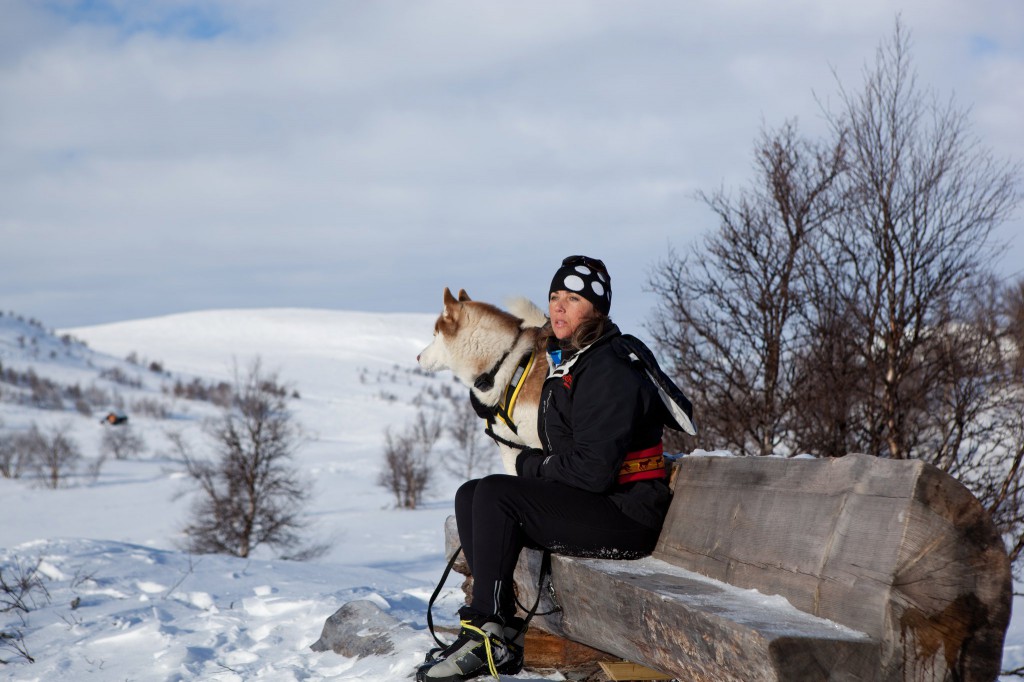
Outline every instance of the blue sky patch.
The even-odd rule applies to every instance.
[[[999,44],[993,39],[984,35],[973,35],[970,39],[970,54],[973,56],[989,56],[999,52]]]
[[[206,40],[214,38],[228,31],[230,27],[216,3],[202,2],[189,3],[181,2],[125,2],[121,0],[51,0],[45,4],[50,11],[74,24],[90,24],[114,27],[125,37],[141,33],[183,37],[194,40]]]

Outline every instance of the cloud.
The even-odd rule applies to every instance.
[[[825,130],[819,107],[835,92],[835,77],[856,86],[879,41],[890,35],[897,11],[891,3],[734,2],[695,7],[676,2],[334,2],[9,2],[0,41],[0,305],[62,327],[208,307],[279,305],[417,311],[434,309],[446,284],[495,301],[514,294],[542,296],[552,268],[568,252],[589,251],[610,262],[621,316],[641,321],[653,303],[643,291],[646,274],[670,243],[681,248],[715,226],[712,214],[693,199],[695,190],[742,186],[749,176],[751,146],[760,129],[795,117],[810,134]],[[1017,0],[985,0],[970,7],[918,0],[904,8],[922,81],[973,106],[972,118],[982,142],[1006,154],[1024,157],[1018,122],[1024,69],[1024,20]]]

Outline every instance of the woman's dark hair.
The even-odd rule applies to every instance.
[[[602,336],[607,326],[612,321],[609,316],[595,310],[593,316],[582,321],[570,337],[562,340],[556,340],[559,346],[564,350],[578,351],[592,344]],[[549,321],[542,329],[537,342],[537,349],[546,349],[550,339],[555,338],[554,333]]]

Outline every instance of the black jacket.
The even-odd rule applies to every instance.
[[[615,342],[621,332],[611,323],[600,339],[553,369],[544,383],[540,402],[539,427],[544,451],[525,451],[516,461],[520,476],[547,478],[593,492],[607,494],[625,514],[646,526],[659,527],[662,523],[672,495],[663,480],[639,481],[622,485],[617,484],[618,472],[627,453],[651,447],[660,443],[667,413],[652,383],[628,358],[628,352]]]

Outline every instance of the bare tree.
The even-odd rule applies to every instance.
[[[180,448],[189,474],[199,487],[191,521],[185,529],[189,550],[198,553],[223,553],[246,558],[259,544],[290,551],[303,544],[299,534],[302,527],[301,510],[310,495],[310,485],[301,479],[290,461],[299,443],[300,434],[287,407],[287,390],[278,384],[276,374],[264,374],[257,359],[243,378],[236,371],[233,401],[220,418],[208,425],[208,432],[214,442],[216,457],[213,461],[201,461],[191,457],[185,447]]]
[[[900,459],[920,455],[918,436],[928,404],[927,391],[941,377],[943,359],[935,344],[943,341],[934,331],[947,329],[968,314],[965,305],[970,295],[980,285],[994,255],[993,229],[1008,216],[1020,198],[1016,187],[1019,166],[998,162],[969,135],[966,113],[951,102],[941,103],[933,93],[919,90],[909,57],[909,38],[898,20],[893,37],[879,48],[873,68],[866,71],[863,90],[851,93],[840,86],[841,112],[829,115],[835,133],[847,141],[848,170],[839,178],[847,209],[826,224],[829,244],[821,271],[857,335],[858,362],[864,377],[860,399],[864,451]]]
[[[804,299],[801,312],[805,317],[807,337],[792,359],[797,391],[790,420],[788,437],[792,440],[792,448],[797,452],[836,457],[860,450],[855,444],[861,429],[858,398],[862,391],[863,373],[856,342],[857,334],[850,317],[843,310],[837,295],[815,274],[815,268],[809,268],[804,285]]]
[[[1024,383],[1024,277],[1008,287],[1004,294],[1003,302],[1004,312],[1007,317],[1007,334],[1010,347],[1015,378],[1019,382]]]
[[[840,112],[827,114],[832,126],[832,143],[803,147],[830,153],[803,157],[835,160],[835,164],[807,164],[804,168],[833,170],[826,174],[776,173],[768,169],[801,167],[766,163],[763,159],[796,159],[790,154],[765,153],[789,149],[782,134],[764,137],[758,147],[758,181],[736,202],[719,193],[705,198],[720,219],[720,229],[686,261],[670,258],[652,281],[663,301],[654,334],[702,406],[704,433],[722,445],[747,453],[808,451],[836,457],[851,452],[925,460],[961,480],[989,510],[1003,534],[1015,562],[1024,554],[1024,491],[1021,484],[1024,445],[1024,281],[1005,289],[994,274],[993,230],[1020,203],[1020,164],[998,161],[969,134],[966,112],[918,88],[910,65],[908,37],[898,20],[893,37],[882,45],[859,93],[840,88]],[[817,197],[806,222],[795,220],[803,196]],[[787,177],[805,178],[794,185],[777,181]],[[820,195],[801,190],[820,187]]]
[[[397,506],[407,509],[415,509],[419,504],[433,477],[432,452],[442,433],[442,426],[439,418],[428,419],[423,410],[419,410],[415,421],[396,435],[389,427],[385,431],[384,466],[378,478],[378,483],[394,494]]]
[[[19,441],[31,465],[37,472],[40,480],[45,487],[56,489],[65,484],[75,473],[82,457],[78,444],[70,437],[70,423],[55,427],[48,432],[43,432],[34,422],[28,431]]]
[[[493,462],[498,461],[498,450],[494,447],[489,447],[487,438],[483,430],[483,421],[476,412],[465,395],[449,395],[451,406],[447,413],[446,429],[458,446],[446,455],[442,461],[444,468],[453,475],[468,480],[493,471]]]
[[[169,455],[173,458],[175,456],[183,462],[194,459],[193,448],[182,432],[174,429],[165,429],[164,434],[171,447]]]
[[[939,438],[935,450],[942,457],[934,463],[948,470],[965,483],[986,507],[1003,535],[1016,577],[1024,579],[1024,567],[1017,563],[1024,553],[1024,400],[1024,380],[1018,370],[1021,349],[1019,336],[1020,294],[1024,280],[1007,287],[993,281],[977,301],[975,318],[955,335],[959,343],[975,352],[961,354],[962,360],[952,368],[961,370],[956,382],[948,382],[953,396],[970,407],[961,410],[937,409],[944,428],[933,428],[933,432],[944,437],[949,432],[956,437]]]
[[[38,559],[34,562],[25,562],[15,556],[8,566],[0,566],[0,613],[7,613],[11,612],[25,614],[37,607],[39,599],[49,603],[49,594],[43,581],[43,575],[39,570],[42,560]]]
[[[142,437],[128,424],[105,428],[101,443],[101,448],[104,453],[112,456],[118,460],[124,460],[133,455],[137,455],[144,451],[145,443]]]
[[[1003,405],[1001,443],[1004,447],[998,460],[992,467],[979,468],[977,481],[971,487],[992,515],[994,521],[1002,533],[1017,581],[1024,580],[1024,568],[1019,561],[1024,555],[1024,395],[1018,391],[1015,401],[1008,401]]]
[[[7,478],[18,478],[29,469],[30,459],[25,440],[24,434],[0,431],[0,476]],[[0,421],[0,429],[4,425]]]
[[[791,356],[804,335],[800,324],[801,274],[816,235],[839,208],[830,189],[843,168],[843,142],[821,147],[799,137],[795,123],[787,123],[780,130],[764,132],[755,149],[756,183],[734,200],[722,191],[699,195],[719,217],[719,227],[690,258],[678,258],[673,251],[649,280],[650,288],[661,297],[659,316],[651,327],[653,335],[701,406],[702,439],[752,454],[766,455],[774,452],[783,438],[796,387]]]
[[[0,664],[6,664],[20,658],[32,664],[35,660],[29,653],[25,643],[23,629],[26,624],[25,615],[38,606],[39,601],[49,602],[50,596],[39,570],[41,558],[32,563],[23,561],[15,556],[7,565],[0,565],[0,614],[14,613],[21,623],[9,623],[0,628]],[[13,659],[4,658],[6,651],[14,655]]]
[[[16,478],[20,476],[21,472],[19,450],[16,446],[14,435],[0,432],[0,476],[7,478]]]

